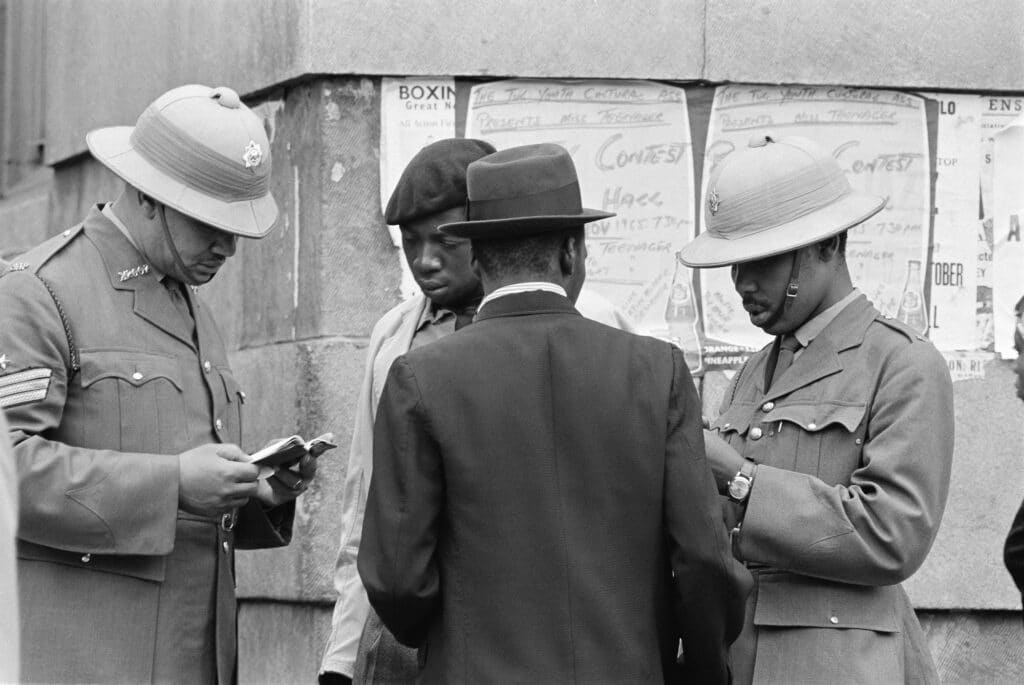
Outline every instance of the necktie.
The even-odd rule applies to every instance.
[[[795,353],[801,346],[800,342],[792,335],[788,334],[779,339],[777,357],[768,388],[774,386],[778,380],[788,367],[792,364]]]

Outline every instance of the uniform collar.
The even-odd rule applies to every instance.
[[[794,331],[794,336],[803,347],[807,347],[813,339],[819,335],[838,315],[838,314],[861,295],[855,287],[848,295],[804,323]]]

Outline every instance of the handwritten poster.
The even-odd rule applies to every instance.
[[[587,284],[625,312],[642,332],[673,340],[688,353],[691,369],[699,370],[698,323],[689,270],[676,262],[675,253],[693,234],[693,163],[688,114],[683,89],[645,81],[509,80],[475,86],[471,91],[465,136],[486,139],[500,149],[518,145],[548,142],[563,145],[572,155],[580,181],[584,206],[617,213],[616,217],[587,225]]]
[[[745,148],[752,136],[770,134],[780,138],[795,134],[812,140],[831,153],[845,171],[853,189],[889,198],[884,209],[877,216],[849,230],[846,255],[853,282],[885,314],[900,318],[924,333],[928,330],[928,310],[923,296],[930,210],[928,141],[923,99],[902,92],[822,86],[779,87],[730,85],[717,88],[711,112],[703,177],[705,185],[712,169],[736,149]],[[717,364],[712,352],[719,351],[734,363],[743,349],[757,349],[769,342],[769,337],[751,324],[731,283],[728,269],[705,269],[701,279],[709,368]]]
[[[995,134],[992,149],[992,197],[993,203],[992,222],[994,242],[993,253],[993,321],[995,350],[1005,358],[1017,358],[1012,341],[1016,325],[1015,305],[1024,293],[1024,279],[1020,276],[1024,270],[1024,243],[1021,236],[1021,223],[1024,218],[1024,114]]]
[[[939,113],[936,158],[935,211],[932,250],[929,337],[940,351],[973,350],[976,346],[976,334],[978,271],[978,192],[981,156],[981,129],[982,99],[979,95],[936,93],[922,94],[937,101]]]

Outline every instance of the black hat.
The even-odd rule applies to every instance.
[[[467,201],[466,174],[469,164],[494,152],[495,148],[487,142],[474,139],[449,138],[437,141],[426,146],[417,153],[405,168],[389,200],[384,217],[388,225],[400,225],[409,223],[417,219],[455,207],[464,207]]]

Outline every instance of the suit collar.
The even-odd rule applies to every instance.
[[[765,394],[765,399],[773,399],[787,394],[842,370],[843,366],[839,356],[839,352],[862,344],[870,323],[877,317],[877,311],[865,296],[861,295],[841,311],[836,316],[822,332],[814,338],[797,359]]]
[[[84,231],[96,247],[106,267],[111,286],[117,290],[134,292],[134,313],[186,344],[194,347],[192,328],[172,302],[171,298],[156,272],[123,233],[96,206],[91,209],[84,222]],[[184,288],[194,311],[197,311],[198,304],[189,288]]]
[[[475,318],[477,322],[490,319],[503,317],[555,313],[580,315],[572,303],[566,296],[546,291],[529,291],[521,293],[506,295],[488,302],[480,308]]]

